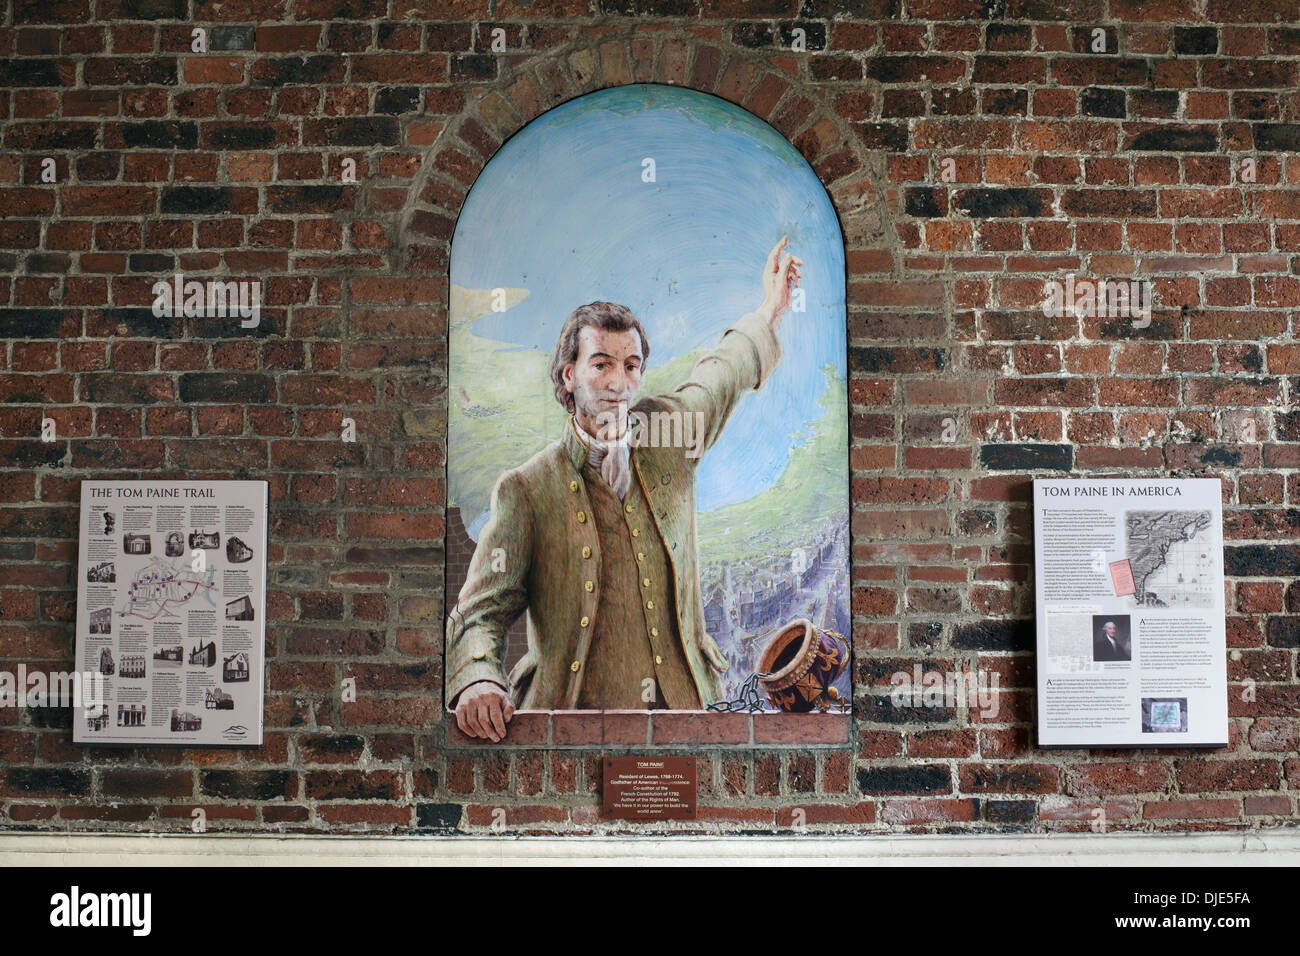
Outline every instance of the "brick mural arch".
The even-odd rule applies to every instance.
[[[882,249],[892,244],[884,195],[885,170],[883,156],[869,148],[865,137],[844,117],[853,115],[852,103],[833,102],[833,95],[800,82],[802,66],[792,57],[774,56],[682,31],[644,37],[630,25],[620,30],[585,30],[579,40],[531,57],[509,57],[496,84],[472,88],[461,112],[447,121],[426,153],[399,230],[398,245],[410,270],[439,271],[446,268],[446,255],[460,207],[481,170],[507,139],[532,120],[570,99],[608,87],[639,83],[661,83],[714,94],[752,113],[785,136],[812,167],[827,190],[841,220],[847,251]],[[864,91],[837,94],[840,101],[871,96]]]
[[[835,207],[846,246],[846,298],[854,251],[873,250],[876,256],[888,254],[885,205],[879,184],[885,174],[881,159],[820,94],[803,91],[792,62],[784,63],[740,48],[719,46],[693,37],[633,37],[630,31],[614,36],[597,36],[584,43],[517,62],[495,85],[473,90],[460,114],[449,121],[425,155],[400,227],[396,251],[410,272],[437,272],[438,333],[443,333],[450,296],[450,247],[458,215],[476,179],[509,138],[546,112],[570,100],[605,88],[644,83],[677,86],[716,95],[754,114],[790,141],[807,161]],[[458,510],[447,508],[445,512],[444,560],[446,569],[443,614],[465,578],[475,548]],[[544,715],[517,718],[510,735],[515,743],[543,743],[550,734],[543,727]],[[563,731],[572,743],[602,744],[606,738],[601,716],[579,718],[586,723]],[[525,643],[522,617],[511,629],[506,643],[519,652]],[[844,742],[844,718],[820,734]],[[446,732],[454,742],[469,744],[449,722]],[[736,742],[750,740],[748,724]],[[446,419],[446,403],[437,406]],[[529,731],[528,719],[539,725]]]

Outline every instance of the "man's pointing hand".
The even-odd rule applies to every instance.
[[[763,274],[764,301],[758,310],[769,317],[773,331],[777,330],[784,316],[790,309],[793,289],[800,286],[802,259],[783,253],[790,240],[784,235],[767,256]]]

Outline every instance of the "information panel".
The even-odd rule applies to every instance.
[[[1038,742],[1042,747],[1226,747],[1228,730],[1221,484],[1218,479],[1040,479],[1034,481],[1035,578],[1037,642]]]
[[[605,818],[640,820],[691,819],[696,817],[698,784],[696,760],[689,757],[623,757],[604,759],[603,811]]]
[[[98,675],[99,699],[74,710],[74,743],[123,745],[261,746],[263,733],[263,680],[268,489],[264,481],[86,481],[82,483],[76,638],[76,666],[84,673]]]

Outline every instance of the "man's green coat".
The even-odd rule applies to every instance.
[[[467,578],[446,623],[445,698],[451,708],[464,688],[483,679],[508,688],[519,710],[575,709],[598,608],[601,567],[599,543],[581,470],[587,452],[570,421],[563,438],[500,477],[492,492],[490,516],[480,535]],[[643,446],[632,449],[633,472],[651,506],[653,533],[658,533],[670,558],[683,651],[704,704],[722,699],[720,676],[729,664],[705,629],[696,542],[695,470],[702,454],[716,442],[741,397],[762,385],[781,358],[781,347],[766,317],[751,312],[736,322],[674,392],[642,399],[631,409],[648,417],[668,412],[690,417],[694,447]],[[507,677],[503,664],[506,631],[526,609],[528,650]],[[640,602],[637,582],[628,581],[626,600]]]

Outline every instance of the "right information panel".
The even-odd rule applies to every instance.
[[[1037,640],[1038,741],[1041,747],[1224,747],[1228,740],[1221,486],[1219,479],[1035,479],[1034,483],[1035,577]]]

